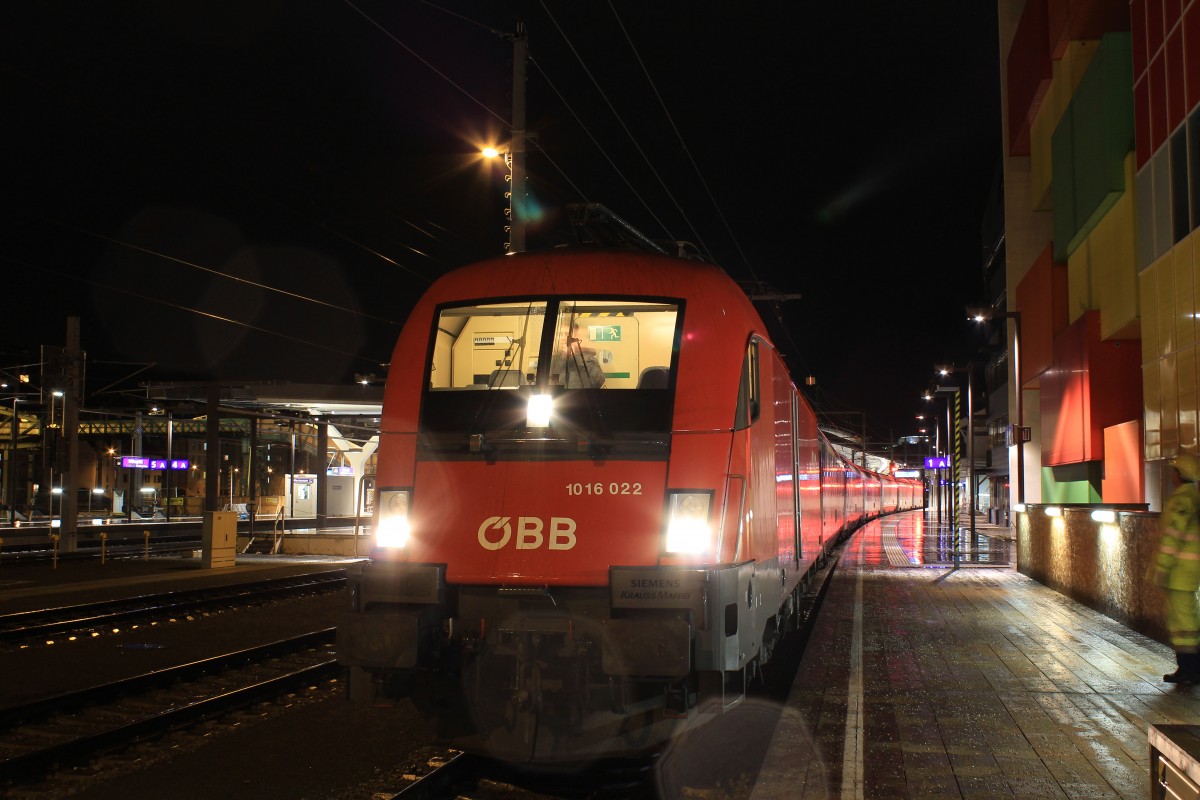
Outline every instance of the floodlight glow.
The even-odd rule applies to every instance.
[[[1114,523],[1116,520],[1116,511],[1109,509],[1097,509],[1092,512],[1091,516],[1094,521],[1107,524]]]
[[[376,545],[381,548],[402,548],[406,546],[411,534],[411,526],[408,518],[410,495],[408,490],[388,490],[380,490],[379,503],[377,508],[375,532]]]
[[[1061,507],[1055,506],[1048,506],[1044,508],[1044,512],[1047,516],[1052,517],[1062,517],[1062,511]]]
[[[1013,510],[1017,513],[1024,513],[1026,510],[1026,505],[1023,503],[1017,503],[1013,505]]]
[[[536,394],[530,396],[527,409],[527,425],[531,428],[544,428],[549,425],[553,407],[552,397],[547,394]]]
[[[670,494],[665,546],[666,553],[693,554],[701,554],[707,552],[710,546],[711,530],[708,523],[711,495],[707,493],[691,493],[679,492]]]

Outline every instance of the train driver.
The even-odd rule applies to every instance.
[[[572,323],[569,336],[564,336],[559,342],[551,364],[551,385],[564,385],[567,388],[602,388],[605,382],[605,375],[598,359],[596,349],[582,346],[581,331],[578,323]]]

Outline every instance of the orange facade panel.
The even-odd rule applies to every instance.
[[[1104,459],[1104,428],[1140,418],[1142,412],[1141,373],[1141,352],[1135,340],[1103,341],[1100,336],[1100,313],[1091,310],[1054,339],[1054,364],[1041,378],[1041,413],[1043,432],[1043,465],[1054,466]]]
[[[1142,462],[1141,423],[1135,420],[1109,427],[1104,430],[1104,465],[1101,496],[1104,503],[1145,503],[1143,460]]]
[[[1067,265],[1053,261],[1052,243],[1046,247],[1018,285],[1016,291],[1016,308],[1022,314],[1021,367],[1021,385],[1026,388],[1035,388],[1037,379],[1054,364],[1054,337],[1068,327],[1068,284]]]

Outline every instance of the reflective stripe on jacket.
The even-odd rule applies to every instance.
[[[1200,586],[1200,490],[1192,483],[1187,483],[1175,489],[1166,505],[1162,518],[1163,531],[1157,558],[1157,566],[1160,573],[1165,573],[1164,588],[1181,591],[1196,591]]]

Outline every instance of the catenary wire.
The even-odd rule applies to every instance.
[[[190,261],[116,238],[84,229],[59,220],[38,216],[45,222],[88,236],[149,255],[199,270],[236,282],[298,300],[323,306],[335,310],[367,318],[390,325],[399,326],[401,322],[380,317],[318,299],[250,280]]]
[[[654,81],[650,74],[637,48],[611,0],[607,2],[613,15],[649,84],[681,146],[714,207],[752,279],[759,280],[717,200],[704,177]]]
[[[560,34],[575,57],[635,147],[646,163],[664,191],[680,214],[708,259],[712,260],[711,252],[686,213],[638,141],[595,78],[569,38],[547,6],[545,0],[541,0],[542,8]]]
[[[234,319],[136,292],[132,290],[71,274],[43,265],[34,264],[23,260],[0,254],[0,259],[27,268],[53,274],[65,279],[83,282],[96,287],[128,295],[139,300],[150,302],[210,319],[284,339],[315,348],[354,358],[363,361],[376,364],[380,363],[380,359],[366,357],[361,354],[338,349],[325,344],[282,333]]]
[[[350,0],[344,0],[345,4],[359,14],[372,25],[424,65],[456,89],[463,95],[490,115],[508,126],[509,121],[472,95],[470,92],[419,54],[381,24],[359,8]]]

